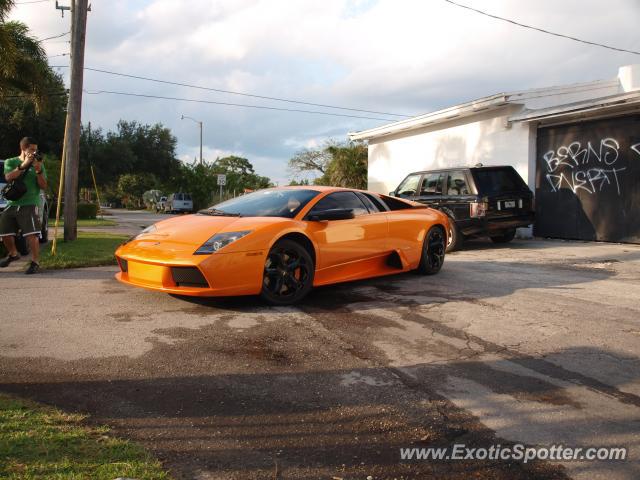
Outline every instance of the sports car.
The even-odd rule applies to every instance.
[[[447,216],[422,204],[361,190],[313,186],[265,189],[228,200],[192,215],[174,217],[152,225],[119,247],[115,253],[121,269],[116,278],[123,283],[174,294],[192,296],[218,296],[259,295],[270,304],[289,305],[301,300],[313,287],[414,270],[422,274],[436,274],[443,265],[449,225]]]

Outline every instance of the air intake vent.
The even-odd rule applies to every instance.
[[[118,261],[120,265],[122,272],[128,272],[128,262],[127,260],[122,258],[118,258]]]
[[[171,267],[172,277],[177,286],[194,287],[198,287],[205,288],[209,287],[208,283],[198,268],[194,267]]]

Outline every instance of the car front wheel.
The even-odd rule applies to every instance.
[[[307,250],[297,242],[285,239],[277,242],[271,249],[265,261],[261,297],[268,302],[275,305],[291,305],[302,299],[312,289],[315,268],[313,260]]]

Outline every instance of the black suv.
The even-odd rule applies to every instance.
[[[475,166],[417,172],[408,175],[391,195],[426,204],[447,214],[452,220],[451,225],[450,240],[447,250],[451,251],[461,247],[465,237],[478,236],[489,236],[495,243],[505,243],[513,240],[517,227],[526,227],[533,223],[534,216],[533,195],[526,184],[513,167],[509,166],[483,167]]]

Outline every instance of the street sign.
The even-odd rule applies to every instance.
[[[224,174],[218,174],[217,177],[217,184],[218,186],[222,186],[226,185],[226,175]]]

